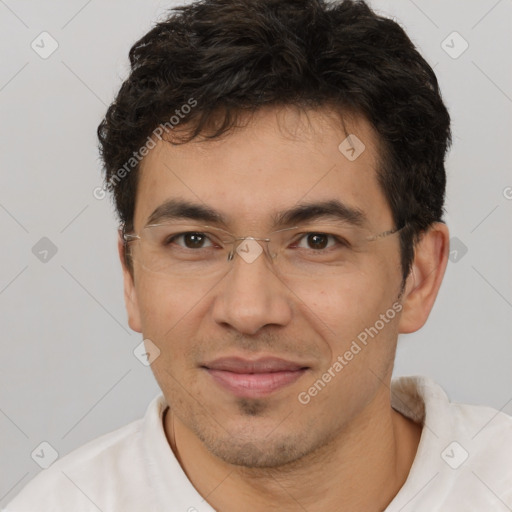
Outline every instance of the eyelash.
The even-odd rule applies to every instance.
[[[167,238],[164,240],[163,245],[167,246],[170,245],[176,241],[176,239],[187,236],[188,235],[196,235],[205,237],[208,240],[213,244],[214,243],[211,239],[206,233],[200,232],[191,231],[189,232],[182,232]],[[180,245],[180,247],[186,248],[184,247]]]
[[[344,239],[333,234],[321,232],[304,232],[296,235],[295,240],[291,244],[291,246],[297,246],[298,244],[309,236],[316,235],[326,236],[335,241],[337,245],[349,248],[351,244]],[[180,238],[189,235],[196,235],[204,237],[213,245],[207,247],[210,248],[216,244],[207,233],[190,231],[191,232],[183,232],[172,236],[164,240],[163,245],[166,246],[170,245]],[[320,251],[325,252],[329,249],[333,249],[332,245],[320,250]],[[183,249],[198,250],[187,248],[180,244],[176,244]],[[201,247],[201,249],[205,249],[205,247]],[[309,250],[315,250],[314,248]]]
[[[337,245],[344,247],[349,247],[350,245],[346,240],[338,236],[329,233],[319,232],[304,232],[306,233],[301,233],[297,235],[297,240],[292,244],[295,245],[309,236],[313,235],[317,235],[326,236],[335,241]],[[324,252],[330,249],[334,249],[335,247],[330,246],[323,250]],[[313,250],[315,249],[310,249]]]

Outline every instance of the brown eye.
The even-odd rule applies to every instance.
[[[201,248],[206,238],[205,236],[199,233],[186,233],[188,234],[184,235],[184,239],[185,245],[189,248]]]
[[[315,251],[322,253],[329,251],[331,249],[346,247],[349,245],[342,239],[332,234],[318,232],[307,232],[302,234],[300,238],[295,242],[294,247],[300,249],[305,249],[311,251]]]
[[[307,237],[307,244],[309,248],[317,250],[325,249],[328,245],[329,241],[329,235],[323,234],[308,234]]]
[[[173,236],[167,243],[175,243],[180,246],[189,249],[199,249],[212,246],[212,244],[207,235],[203,233],[197,232],[189,232]]]

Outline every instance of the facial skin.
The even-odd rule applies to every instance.
[[[251,504],[251,510],[299,510],[299,504],[309,511],[322,510],[383,510],[404,483],[415,455],[421,428],[391,409],[389,389],[398,333],[417,331],[428,318],[447,263],[448,229],[442,224],[435,224],[417,245],[414,265],[400,300],[402,308],[306,406],[296,397],[311,387],[350,347],[353,340],[397,303],[402,285],[398,234],[377,241],[337,278],[288,281],[274,274],[264,256],[249,264],[236,255],[231,269],[222,279],[172,277],[147,271],[135,260],[133,275],[124,267],[125,295],[130,327],[157,345],[161,352],[151,367],[171,409],[163,422],[169,441],[192,483],[218,511],[241,510]],[[157,207],[173,198],[213,208],[226,219],[226,229],[240,236],[265,237],[272,229],[271,216],[300,204],[337,200],[363,211],[373,234],[394,228],[391,211],[377,181],[376,170],[378,160],[376,135],[364,120],[345,117],[345,128],[363,141],[367,149],[352,163],[337,148],[346,137],[338,118],[324,110],[302,112],[289,108],[260,110],[248,123],[220,140],[197,140],[177,147],[160,141],[142,162],[134,220],[135,232],[139,232]],[[220,386],[203,367],[209,361],[230,355],[252,360],[273,355],[309,368],[295,382],[261,398],[239,398]]]

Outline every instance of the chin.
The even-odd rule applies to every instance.
[[[271,451],[265,450],[265,453],[253,443],[247,443],[238,448],[231,447],[229,450],[216,450],[218,453],[212,452],[223,461],[232,465],[248,468],[275,468],[289,464],[297,460],[297,454],[291,453],[287,446],[279,447]]]
[[[209,452],[226,463],[237,466],[248,468],[276,468],[291,464],[297,461],[306,455],[303,444],[289,438],[285,440],[276,440],[272,441],[268,439],[249,441],[241,440],[236,442],[232,436],[228,439],[220,439],[210,440],[201,439],[204,445]]]

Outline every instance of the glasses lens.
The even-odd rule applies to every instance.
[[[222,229],[191,224],[170,224],[150,225],[143,229],[140,239],[130,243],[131,256],[148,270],[173,276],[196,278],[209,277],[228,272],[234,257],[240,256],[247,264],[251,264],[267,254],[276,271],[283,276],[296,276],[302,278],[337,275],[357,270],[366,253],[374,248],[376,240],[381,240],[386,237],[377,237],[366,230],[343,224],[316,224],[275,231],[267,239],[247,237],[237,238]]]
[[[175,276],[194,277],[211,276],[229,268],[227,264],[227,255],[229,251],[229,236],[223,230],[188,224],[161,224],[159,225],[149,225],[143,229],[140,240],[133,245],[131,254],[134,260],[138,261],[146,270]]]
[[[331,276],[346,272],[353,271],[361,260],[363,254],[369,250],[369,235],[368,231],[344,225],[322,225],[305,226],[288,231],[284,231],[271,238],[269,245],[269,250],[273,258],[276,268],[283,276],[296,276],[300,277],[315,276]]]

